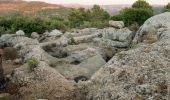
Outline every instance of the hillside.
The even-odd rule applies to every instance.
[[[51,4],[46,3],[42,2],[35,1],[33,2],[28,2],[20,0],[0,0],[0,12],[16,11],[17,11],[25,13],[29,13],[41,10],[41,9],[52,8],[62,8],[62,7],[61,5]]]

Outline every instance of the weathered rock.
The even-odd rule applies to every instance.
[[[153,43],[163,38],[168,38],[170,37],[169,33],[165,32],[169,29],[170,25],[169,20],[170,22],[170,13],[168,12],[158,15],[155,16],[147,20],[144,24],[139,30],[137,33],[136,38],[135,36],[134,42],[138,42]]]
[[[22,87],[21,87],[19,91],[23,98],[22,100],[29,99],[31,99],[30,100],[34,98],[38,99],[41,98],[45,98],[51,100],[56,100],[60,99],[65,100],[75,100],[74,93],[74,87],[72,82],[70,82],[67,80],[60,74],[55,70],[54,69],[49,67],[46,63],[42,62],[40,62],[38,66],[38,67],[35,68],[33,72],[31,72],[29,66],[26,64],[21,67],[16,69],[13,73],[12,79],[14,83],[19,84],[24,86]]]
[[[86,35],[77,37],[73,37],[73,41],[77,44],[82,43],[86,43],[91,41],[95,38],[101,35],[101,33],[96,33],[98,32],[95,33],[90,35]]]
[[[41,36],[36,32],[34,32],[31,34],[31,38],[36,39],[37,39]]]
[[[20,58],[14,60],[14,64],[22,64],[23,62],[24,61]]]
[[[124,42],[130,43],[132,40],[132,35],[133,35],[132,31],[128,30],[130,29],[125,28],[121,29],[107,28],[103,30],[103,38],[105,39],[109,39],[113,41]]]
[[[63,33],[56,29],[54,30],[53,30],[47,35],[50,37],[54,37],[52,36],[57,37],[58,37],[62,35]]]
[[[16,32],[16,35],[19,36],[24,36],[25,35],[24,31],[20,30]]]
[[[169,84],[170,80],[169,75],[170,67],[169,69],[170,61],[170,26],[169,15],[170,13],[163,13],[165,14],[158,15],[151,18],[146,21],[139,31],[139,32],[136,37],[139,42],[143,42],[145,41],[140,41],[142,34],[150,34],[151,30],[148,29],[146,32],[146,27],[143,26],[152,27],[156,24],[159,25],[164,23],[165,22],[166,31],[162,31],[161,37],[158,40],[151,44],[139,44],[138,48],[125,51],[119,53],[114,56],[105,66],[95,73],[92,77],[88,82],[84,82],[79,84],[80,92],[81,90],[82,94],[87,93],[87,95],[83,95],[81,99],[94,100],[145,100],[168,99],[169,97]],[[157,35],[159,31],[154,33],[155,34]]]
[[[28,45],[37,45],[39,42],[37,40],[31,39],[27,37],[21,36],[23,37],[19,36],[18,36],[14,34],[4,34],[6,35],[2,35],[0,38],[0,47],[11,47],[15,46],[19,44]]]
[[[87,49],[71,52],[73,51],[68,51],[69,56],[65,58],[61,60],[60,60],[57,62],[56,63],[55,69],[56,69],[63,75],[68,79],[74,79],[75,77],[82,76],[87,76],[85,77],[89,78],[100,68],[106,63],[104,59],[103,59],[101,55],[99,55],[95,49],[91,48],[87,48]]]
[[[115,28],[116,28],[120,29],[124,27],[124,22],[122,21],[116,21],[110,20],[109,23],[109,25]]]
[[[120,29],[108,28],[104,28],[106,29],[102,29],[98,32],[102,33],[102,38],[94,38],[93,41],[95,44],[103,48],[125,48],[129,47],[130,43],[131,43],[133,38],[133,34],[131,30],[130,32],[130,30],[126,28]]]

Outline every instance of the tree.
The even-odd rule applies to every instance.
[[[17,17],[13,23],[12,26],[12,30],[14,30],[14,32],[18,30],[22,30],[27,33],[29,34],[27,34],[29,37],[30,33],[34,32],[43,33],[46,29],[47,27],[44,20],[40,18],[36,17],[31,17],[19,16],[21,17]]]
[[[92,8],[92,9],[85,10],[84,8],[74,9],[72,9],[69,15],[69,22],[71,27],[77,28],[92,27],[102,27],[106,25],[106,20],[107,22],[110,18],[110,14],[103,9],[99,6],[98,5],[94,5]]]
[[[72,9],[69,15],[69,18],[68,18],[70,22],[70,26],[73,27],[77,27],[81,25],[82,24],[84,24],[82,23],[88,19],[87,17],[88,17],[86,12],[84,8],[80,8],[78,9]]]
[[[127,8],[126,8],[120,11],[118,15],[112,16],[112,18],[110,19],[115,20],[120,20],[124,21],[126,26],[129,26],[135,23],[139,24],[137,25],[142,25],[146,20],[152,16],[153,16],[153,10],[151,6],[144,0],[139,0],[135,2],[132,6],[133,7]]]
[[[152,6],[148,5],[150,4],[144,0],[140,0],[136,1],[134,4],[133,2],[132,8],[137,8],[150,9],[152,10]]]
[[[139,8],[141,9],[131,8],[125,8],[121,13],[122,16],[123,14],[123,20],[127,26],[129,26],[135,23],[139,23],[137,24],[142,25],[146,20],[152,16],[153,16],[153,12],[151,10],[147,9],[143,9]]]
[[[110,18],[110,14],[99,6],[100,5],[94,5],[92,9],[88,11],[88,15],[90,16],[90,20],[94,21],[95,20],[108,20]]]
[[[169,3],[163,8],[162,12],[170,12],[170,3]]]

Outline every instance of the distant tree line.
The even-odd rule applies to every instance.
[[[39,17],[37,12],[35,15],[25,15],[18,13],[14,13],[5,15],[1,14],[0,17],[0,34],[4,34],[9,33],[9,34],[14,33],[18,30],[23,30],[28,36],[33,32],[43,33],[47,30],[59,29],[63,31],[65,31],[69,30],[73,28],[85,28],[92,27],[101,28],[108,27],[108,21],[111,20],[120,21],[118,20],[124,21],[124,22],[126,26],[137,25],[141,25],[149,18],[154,15],[152,6],[148,5],[150,4],[144,0],[138,0],[130,7],[122,9],[117,15],[112,16],[106,11],[99,6],[95,5],[90,9],[79,8],[77,9],[74,8],[67,11],[63,9],[59,12],[66,15],[57,15],[49,16],[51,14],[47,14],[48,16],[43,16],[44,13],[44,15],[48,12],[49,13],[48,9],[46,12],[41,12],[41,16],[40,14]],[[170,3],[169,3],[163,8],[162,12],[170,11]],[[64,13],[68,12],[68,14]]]

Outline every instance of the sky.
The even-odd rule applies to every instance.
[[[82,4],[86,5],[95,4],[105,5],[116,4],[131,4],[137,0],[25,0],[28,1],[42,1],[50,3],[61,4]],[[151,4],[159,4],[164,5],[168,3],[169,1],[170,3],[170,0],[145,0],[147,1]]]

